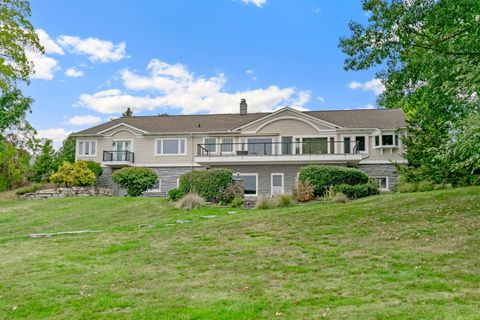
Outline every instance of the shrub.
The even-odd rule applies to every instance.
[[[339,203],[345,203],[350,199],[344,193],[340,192],[338,193],[336,193],[333,197],[333,201]]]
[[[267,197],[263,196],[258,198],[256,203],[255,208],[260,209],[270,209],[275,207],[275,201],[271,197]]]
[[[227,187],[232,184],[232,173],[227,169],[209,169],[205,170],[195,170],[182,175],[180,178],[180,189],[186,194],[193,192],[197,193],[208,201],[216,201],[219,196],[220,190]]]
[[[158,178],[155,172],[149,168],[135,167],[126,167],[114,172],[112,175],[112,180],[119,185],[127,190],[127,194],[134,197],[139,196],[144,192],[154,186]]]
[[[379,194],[379,188],[377,184],[370,182],[370,183],[354,185],[343,184],[335,186],[334,189],[336,194],[341,193],[345,194],[348,198],[353,199],[365,197],[373,195]]]
[[[88,168],[85,161],[78,161],[73,164],[66,162],[59,168],[57,172],[50,176],[50,181],[56,184],[61,184],[66,187],[79,186],[92,186],[95,181],[95,176],[93,172]]]
[[[184,193],[178,188],[173,188],[168,191],[168,195],[171,200],[175,201],[179,199],[184,196]]]
[[[223,204],[228,204],[236,198],[243,198],[243,191],[240,185],[231,183],[227,186],[220,189],[218,195],[216,199],[214,199],[216,203],[217,202]]]
[[[230,207],[239,208],[239,207],[243,207],[244,203],[244,198],[237,197],[233,199],[229,204]]]
[[[308,180],[306,181],[300,181],[300,180],[296,182],[295,187],[293,191],[293,196],[296,201],[301,202],[305,202],[313,200],[315,196],[314,195],[315,188],[314,187]]]
[[[368,181],[368,175],[364,172],[360,170],[351,168],[331,166],[310,165],[301,169],[299,176],[299,179],[304,182],[309,181],[313,184],[316,196],[322,196],[328,186],[332,185],[334,186],[342,184],[354,185],[361,184],[366,184]]]
[[[334,197],[336,193],[335,190],[334,186],[330,185],[331,186],[327,187],[323,195],[323,199],[326,200],[333,200]]]
[[[416,183],[402,182],[397,185],[397,187],[399,192],[401,193],[405,193],[416,192],[418,188]]]
[[[276,206],[281,207],[289,207],[293,205],[293,200],[291,196],[286,194],[281,194],[283,195],[279,195],[275,200],[276,200]]]
[[[19,195],[23,195],[27,193],[33,193],[43,188],[43,184],[41,183],[34,183],[33,185],[27,186],[16,191],[16,194]]]
[[[194,193],[190,193],[185,195],[177,202],[176,207],[180,209],[190,210],[194,209],[199,208],[205,205],[206,203],[205,199],[199,195]]]
[[[92,160],[84,161],[86,160],[80,160],[76,162],[85,161],[87,165],[87,166],[95,175],[97,177],[101,176],[103,172],[103,170],[100,164]]]
[[[434,183],[430,181],[422,181],[418,183],[417,187],[417,191],[419,192],[423,192],[430,191],[434,190]]]

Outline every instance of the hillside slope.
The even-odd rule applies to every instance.
[[[164,200],[152,198],[79,198],[31,201],[0,201],[0,319],[119,319],[385,319],[478,319],[480,302],[480,186],[424,193],[381,195],[344,204],[314,203],[286,209],[256,210],[204,209],[189,213],[175,209]],[[26,238],[31,233],[81,230],[86,229],[102,231],[97,233],[36,239]],[[209,220],[200,216],[217,215]],[[178,220],[190,220],[182,224]]]

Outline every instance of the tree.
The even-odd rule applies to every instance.
[[[1,24],[0,31],[0,87],[2,91],[2,95],[7,92],[15,91],[19,82],[29,83],[29,76],[34,72],[33,65],[27,58],[26,53],[26,49],[43,53],[44,49],[40,44],[38,36],[29,20],[31,13],[29,2],[25,0],[2,0],[0,3],[0,20]]]
[[[55,153],[52,140],[46,139],[41,149],[40,155],[36,157],[32,170],[33,171],[32,180],[36,182],[48,181],[48,178],[55,172],[58,167],[56,162]]]
[[[122,113],[122,117],[131,117],[133,116],[133,112],[130,108],[129,106],[126,111]]]
[[[12,91],[7,92],[0,97],[0,132],[2,132],[10,127],[15,125],[19,125],[24,118],[26,113],[29,109],[31,104],[34,101],[30,98],[23,97],[21,91],[17,89],[13,89]]]
[[[0,137],[0,191],[18,187],[22,185],[26,182],[26,176],[28,176],[30,155],[27,151],[17,148],[14,144],[3,137]]]
[[[345,70],[363,70],[378,66],[382,69],[376,73],[376,77],[382,81],[386,89],[378,98],[378,104],[388,108],[401,108],[405,111],[409,127],[409,134],[405,142],[408,165],[405,171],[407,180],[431,180],[437,182],[456,182],[462,173],[449,170],[450,165],[436,156],[444,151],[447,144],[451,139],[452,130],[480,109],[479,95],[480,89],[480,2],[476,0],[363,0],[363,9],[370,14],[367,27],[355,22],[350,22],[351,37],[340,39],[340,47],[347,56],[345,63]]]
[[[66,161],[70,163],[74,163],[75,162],[76,140],[74,137],[69,136],[63,141],[62,146],[58,151],[56,155],[56,160],[58,167]]]

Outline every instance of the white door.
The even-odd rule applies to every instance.
[[[272,196],[273,196],[285,193],[284,192],[284,174],[282,173],[272,173],[271,176],[271,192]]]
[[[129,155],[126,155],[128,154],[124,151],[131,151],[131,141],[127,140],[123,140],[121,141],[116,141],[115,144],[116,147],[115,158],[116,161],[124,161],[128,160]]]

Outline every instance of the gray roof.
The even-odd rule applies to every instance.
[[[119,118],[73,134],[76,136],[96,134],[109,128],[119,124],[124,123],[150,133],[180,133],[184,132],[193,133],[230,131],[271,114],[272,113],[251,113],[246,115],[234,114],[213,114],[191,115],[153,116],[139,116]],[[406,127],[405,118],[403,111],[399,109],[361,109],[359,110],[339,110],[317,111],[306,111],[304,113],[314,117],[345,128],[365,128],[394,129]]]

